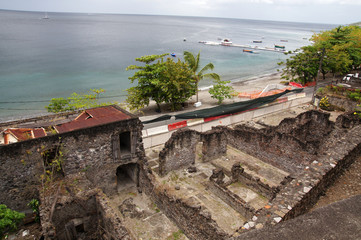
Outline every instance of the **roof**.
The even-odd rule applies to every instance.
[[[120,110],[112,106],[107,106],[91,109],[85,110],[74,120],[70,122],[58,125],[54,127],[58,133],[62,133],[95,126],[102,125],[110,123],[124,120],[131,119],[132,117],[124,113]]]
[[[11,134],[19,141],[23,141],[34,138],[42,137],[46,136],[46,133],[44,129],[42,128],[10,128],[6,130],[5,129],[4,133]]]

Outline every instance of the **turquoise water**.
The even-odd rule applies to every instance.
[[[243,53],[241,48],[203,45],[198,41],[210,41],[219,42],[218,38],[230,38],[233,43],[254,45],[251,40],[262,40],[261,46],[273,47],[274,43],[285,45],[287,50],[293,50],[309,43],[305,38],[309,39],[313,33],[336,27],[331,25],[229,19],[190,17],[132,15],[50,13],[50,19],[42,19],[44,13],[30,12],[0,11],[0,120],[3,120],[42,113],[49,100],[54,97],[67,97],[74,92],[85,92],[92,88],[102,88],[106,90],[104,96],[106,101],[121,101],[125,99],[125,90],[131,86],[128,78],[135,72],[125,71],[126,67],[136,63],[134,59],[144,55],[168,53],[173,52],[182,59],[182,51],[201,52],[201,64],[212,62],[215,66],[215,72],[221,75],[222,79],[236,81],[275,72],[279,61],[286,58],[280,53],[261,51],[257,54]],[[207,86],[212,83],[204,79],[200,86]],[[279,42],[286,38],[288,42]]]

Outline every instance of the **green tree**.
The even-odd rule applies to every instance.
[[[160,112],[160,103],[170,103],[172,111],[179,109],[180,104],[183,103],[195,93],[195,83],[192,77],[192,73],[187,64],[179,60],[175,63],[172,58],[167,58],[164,62],[163,58],[170,54],[163,54],[161,55],[156,55],[144,56],[136,59],[136,61],[146,64],[143,66],[132,65],[127,68],[127,70],[138,70],[130,79],[133,84],[137,80],[137,85],[128,89],[128,96],[126,101],[131,110],[142,108],[149,105],[151,99],[157,103],[157,111]]]
[[[361,28],[357,26],[340,26],[334,29],[314,34],[312,38],[313,44],[309,46],[302,47],[300,52],[292,56],[284,62],[279,64],[286,66],[283,70],[283,78],[295,80],[304,83],[314,80],[317,75],[319,63],[321,62],[322,52],[324,51],[324,57],[322,62],[321,71],[325,79],[325,73],[332,73],[334,77],[337,74],[344,74],[350,71],[350,70],[359,68],[361,64]]]
[[[52,98],[48,106],[44,107],[46,108],[48,112],[53,112],[55,113],[67,111],[73,111],[79,109],[83,109],[95,107],[109,105],[114,104],[116,103],[100,103],[99,100],[99,94],[105,92],[105,90],[103,89],[91,89],[89,92],[84,94],[72,93],[70,97],[66,98]]]
[[[2,204],[0,204],[0,239],[2,239],[2,238],[6,233],[14,231],[17,229],[17,226],[22,220],[25,216],[25,214],[9,209],[6,205]]]
[[[206,73],[207,71],[212,70],[214,69],[214,65],[211,63],[206,64],[203,68],[201,68],[200,61],[200,51],[195,57],[192,52],[184,51],[184,59],[185,61],[189,66],[193,74],[192,78],[195,80],[196,86],[195,84],[196,90],[196,100],[198,103],[198,85],[200,81],[204,78],[210,78],[215,80],[219,80],[220,78],[218,74],[214,73]]]
[[[320,56],[315,47],[311,46],[301,47],[301,52],[292,56],[284,62],[278,63],[281,65],[285,65],[285,68],[283,69],[282,78],[287,80],[291,80],[305,84],[305,83],[315,81],[318,71],[319,66]]]
[[[157,105],[158,111],[160,111],[160,104],[166,100],[160,85],[160,75],[163,71],[165,67],[163,61],[163,57],[170,54],[164,54],[160,55],[153,55],[143,56],[134,60],[146,64],[143,66],[131,65],[126,68],[126,70],[137,70],[133,76],[129,78],[133,84],[137,80],[137,85],[128,89],[127,88],[128,96],[126,100],[127,104],[131,110],[142,108],[149,105],[150,100],[154,100]]]
[[[181,104],[188,100],[191,96],[195,94],[195,82],[192,78],[192,73],[187,64],[179,60],[176,62],[173,61],[173,59],[168,58],[164,65],[165,67],[161,75],[161,80],[160,82],[161,88],[164,93],[165,98],[165,102],[170,103],[172,112],[180,108]]]
[[[218,104],[221,104],[225,98],[232,98],[232,96],[231,94],[234,90],[231,86],[225,85],[231,82],[229,81],[223,81],[219,79],[220,80],[214,80],[214,84],[212,88],[209,90],[209,94],[210,92],[212,98],[214,98],[218,100]]]

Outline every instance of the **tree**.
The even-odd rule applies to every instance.
[[[317,76],[317,64],[321,59],[321,52],[325,51],[323,62],[320,70],[325,78],[325,74],[330,73],[334,76],[337,74],[344,74],[350,71],[350,70],[359,68],[361,64],[361,28],[357,26],[340,26],[334,29],[314,34],[311,40],[314,42],[312,45],[300,48],[302,51],[296,55],[292,56],[283,63],[279,63],[286,66],[283,70],[283,78],[295,80],[304,83],[311,81]]]
[[[315,81],[318,72],[320,57],[317,51],[317,49],[312,46],[301,47],[302,51],[297,54],[290,57],[290,59],[286,59],[286,63],[282,62],[278,64],[285,65],[285,68],[283,69],[282,78],[289,80],[293,80],[300,83],[305,84],[305,83]]]
[[[181,104],[188,100],[191,96],[195,94],[195,82],[192,78],[192,71],[189,69],[187,64],[179,60],[176,62],[173,61],[173,59],[168,58],[164,65],[165,67],[161,75],[161,80],[160,82],[161,88],[164,93],[165,98],[165,102],[170,103],[171,105],[171,110],[174,111],[179,109]]]
[[[126,102],[127,102],[131,110],[142,108],[149,105],[150,100],[154,100],[157,105],[158,111],[160,111],[160,104],[166,100],[160,85],[160,75],[164,68],[163,57],[169,54],[164,54],[160,55],[153,55],[143,56],[134,60],[145,64],[145,66],[141,66],[133,65],[127,67],[126,70],[139,70],[131,77],[129,78],[133,84],[137,80],[137,85],[128,89],[127,88],[128,96]],[[153,62],[157,60],[154,64]]]
[[[195,93],[195,82],[192,77],[192,73],[187,64],[179,60],[175,63],[172,58],[167,58],[165,62],[163,59],[167,54],[160,55],[143,56],[135,60],[146,64],[143,66],[139,66],[133,65],[128,67],[127,70],[138,70],[130,79],[132,83],[137,80],[138,85],[127,89],[128,95],[126,102],[129,104],[130,109],[138,109],[149,105],[151,99],[157,103],[157,111],[160,112],[160,104],[164,102],[170,104],[173,111],[178,109],[181,103],[183,103]]]
[[[215,80],[219,80],[220,78],[218,74],[214,73],[204,73],[206,72],[214,69],[214,66],[211,62],[206,65],[201,69],[200,62],[200,51],[195,57],[192,52],[184,51],[184,59],[189,66],[193,74],[192,78],[195,80],[196,86],[195,84],[196,90],[196,100],[198,103],[198,85],[200,81],[204,78],[210,78]]]
[[[44,107],[46,108],[48,112],[52,112],[56,113],[66,111],[73,111],[79,109],[83,109],[95,107],[109,105],[114,104],[116,103],[99,103],[99,94],[105,92],[105,90],[103,89],[91,89],[90,92],[84,94],[72,93],[70,97],[66,98],[52,98],[48,106]]]
[[[232,98],[232,97],[231,93],[234,91],[233,87],[225,85],[231,82],[229,81],[221,81],[220,79],[218,80],[214,80],[215,85],[209,90],[209,94],[210,93],[212,98],[214,98],[218,100],[218,104],[221,104],[225,98]]]

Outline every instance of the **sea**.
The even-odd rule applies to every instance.
[[[277,63],[289,57],[280,52],[260,51],[256,54],[244,53],[241,48],[209,45],[198,43],[202,41],[219,42],[227,37],[235,44],[264,47],[272,47],[276,44],[284,45],[288,52],[312,43],[309,40],[314,33],[335,28],[336,25],[220,18],[146,15],[103,14],[27,12],[0,10],[0,122],[39,115],[46,113],[45,107],[52,98],[69,97],[73,92],[86,93],[91,89],[104,89],[101,100],[106,102],[115,101],[120,102],[126,99],[126,89],[132,86],[128,78],[133,75],[135,71],[126,71],[127,66],[138,64],[134,59],[146,55],[173,53],[183,61],[183,51],[189,51],[195,54],[200,53],[202,66],[210,62],[215,66],[214,72],[218,73],[223,80],[240,81],[275,73],[280,68]],[[212,84],[211,80],[205,79],[200,82],[200,87],[206,87]],[[253,43],[256,39],[262,43]]]

